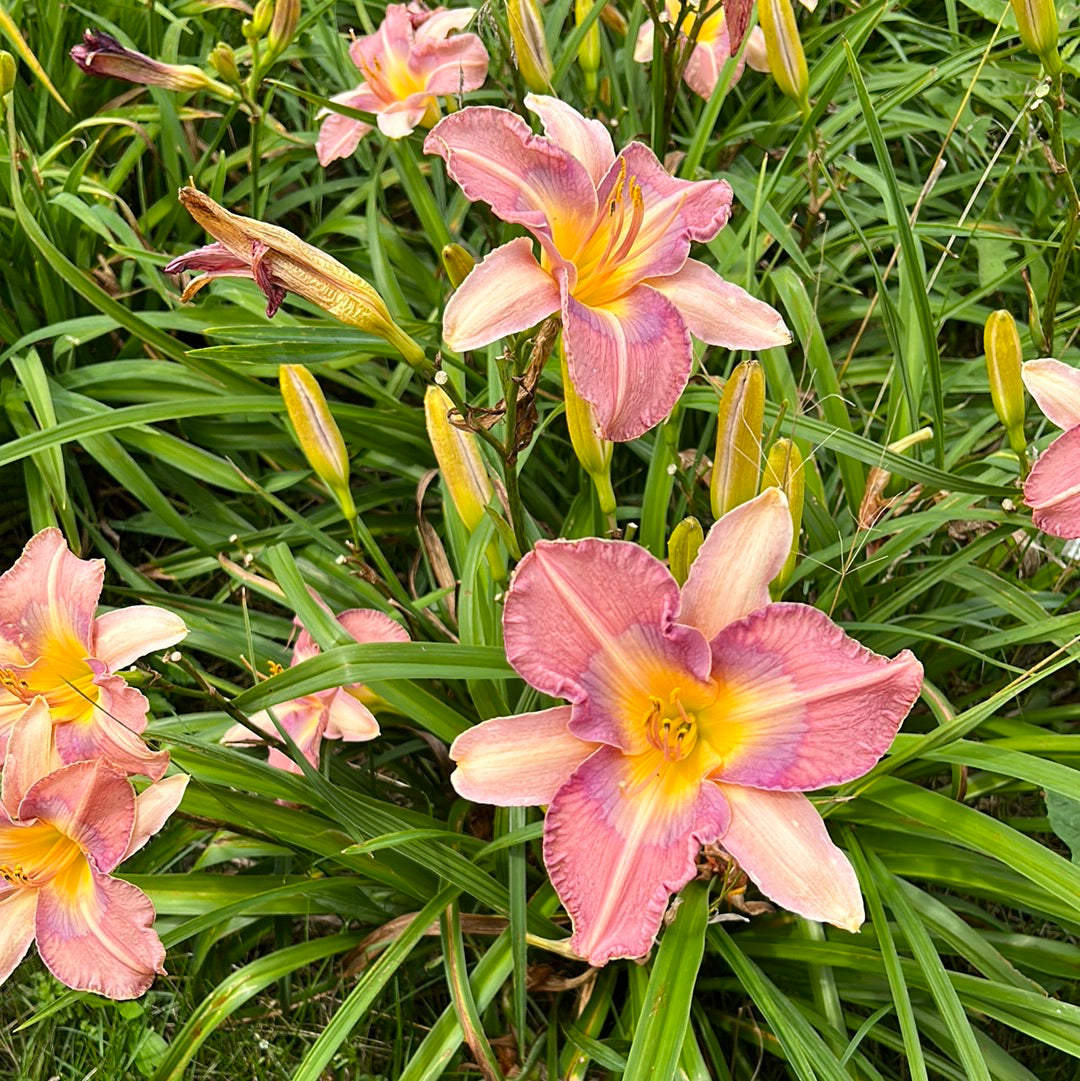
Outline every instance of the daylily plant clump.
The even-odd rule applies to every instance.
[[[157,606],[137,605],[94,616],[104,577],[104,562],[75,557],[58,529],[45,529],[30,540],[19,559],[0,579],[0,982],[7,978],[36,939],[41,959],[61,983],[120,999],[140,996],[163,968],[164,951],[153,929],[154,909],[142,891],[110,876],[113,870],[158,831],[180,802],[188,777],[179,774],[162,779],[170,761],[167,753],[150,751],[140,737],[147,724],[148,701],[117,672],[139,657],[174,645],[188,633],[178,616]],[[146,776],[154,781],[137,795],[128,776]]]

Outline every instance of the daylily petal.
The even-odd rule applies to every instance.
[[[138,605],[108,612],[94,621],[90,652],[92,656],[103,662],[110,673],[126,667],[140,657],[168,647],[182,640],[189,633],[186,624],[179,616],[162,608],[149,605]]]
[[[712,773],[716,780],[766,789],[805,790],[846,782],[869,770],[885,752],[922,688],[922,666],[907,649],[891,660],[872,652],[847,635],[822,612],[803,604],[777,603],[760,609],[721,630],[713,642],[713,677],[723,690],[722,720],[701,733],[723,765]]]
[[[1055,359],[1045,358],[1025,362],[1021,368],[1021,375],[1024,383],[1042,412],[1057,426],[1067,430],[1080,425],[1080,371]]]
[[[720,843],[737,861],[762,892],[782,907],[809,919],[825,922],[856,932],[864,919],[862,897],[854,871],[844,854],[831,842],[819,813],[802,794],[791,792],[768,792],[722,783],[718,786],[731,808],[731,822]]]
[[[219,242],[215,241],[174,258],[165,267],[163,272],[167,274],[178,274],[188,271],[208,271],[208,276],[230,276],[251,278],[253,274],[250,258],[241,258]]]
[[[324,167],[334,160],[352,155],[364,135],[372,130],[372,124],[337,113],[330,112],[326,114],[322,122],[316,144],[319,163]],[[374,113],[382,109],[382,102],[363,85],[356,90],[333,96],[332,101],[361,111]]]
[[[711,96],[716,87],[723,65],[730,56],[730,45],[726,32],[713,43],[707,44],[699,40],[691,52],[683,73],[683,79],[694,93],[706,100]]]
[[[143,847],[151,836],[159,832],[167,820],[176,810],[180,803],[190,778],[183,774],[175,774],[149,786],[135,797],[135,818],[128,846],[123,856],[123,861]]]
[[[645,626],[668,628],[679,603],[678,587],[665,567],[648,552],[634,544],[590,538],[577,541],[539,541],[518,565],[506,601],[503,620],[506,655],[511,666],[534,687],[548,694],[576,702],[583,701],[582,679],[601,657],[608,668],[619,671],[631,686],[640,684],[640,674],[636,669],[645,658],[625,655],[616,644],[632,627]]]
[[[729,811],[720,790],[708,781],[688,783],[678,770],[657,770],[658,752],[629,758],[614,748],[602,747],[586,760],[553,798],[545,823],[544,856],[551,880],[575,925],[570,947],[596,966],[618,957],[640,957],[651,948],[670,896],[694,876],[696,857],[701,844],[717,841],[728,827]]]
[[[369,709],[346,689],[341,688],[326,697],[327,706],[326,723],[324,735],[326,739],[340,739],[347,742],[368,741],[377,737],[380,733],[379,723]]]
[[[489,59],[487,51],[480,39],[474,34],[465,34],[424,47],[414,49],[410,66],[422,82],[428,95],[455,95],[468,92],[480,87],[486,78]],[[447,15],[474,14],[468,10],[443,13]]]
[[[94,991],[114,999],[136,998],[148,989],[157,973],[164,973],[164,949],[153,929],[155,910],[146,895],[129,883],[99,874],[82,861],[40,890],[35,924],[38,950],[43,962],[60,981],[74,989]]]
[[[349,48],[350,56],[361,72],[378,71],[381,67],[395,65],[407,58],[414,41],[413,21],[406,4],[389,4],[386,9],[383,21],[375,33],[355,38]]]
[[[99,760],[81,761],[55,771],[31,785],[19,806],[19,819],[24,820],[36,818],[48,823],[79,845],[101,873],[107,874],[120,863],[129,844],[135,819],[135,796],[131,784],[119,770]]]
[[[391,139],[399,139],[407,137],[421,124],[429,105],[435,100],[429,95],[417,94],[403,101],[392,103],[386,106],[378,113],[377,124],[381,133]]]
[[[17,888],[6,888],[0,884],[0,985],[4,982],[25,955],[34,939],[35,931],[35,916],[38,898],[36,890]]]
[[[21,650],[28,658],[59,649],[75,650],[89,642],[93,617],[103,584],[104,564],[102,560],[82,560],[70,551],[59,528],[48,528],[39,532],[27,543],[15,564],[0,577],[0,636]]]
[[[688,329],[673,304],[654,289],[642,285],[602,307],[589,307],[567,295],[563,305],[564,339],[570,376],[580,396],[593,405],[601,436],[611,441],[626,441],[638,437],[668,415],[687,383],[693,359]]]
[[[522,236],[496,249],[473,269],[448,301],[443,318],[443,337],[449,347],[459,352],[477,347],[528,328],[560,309],[559,289],[551,275],[540,267],[532,253],[532,243]]]
[[[379,643],[410,642],[409,633],[395,620],[384,613],[374,609],[357,608],[343,611],[337,618],[348,633],[360,643]]]
[[[444,158],[448,172],[470,200],[487,202],[498,217],[507,222],[523,225],[540,238],[584,235],[596,218],[598,202],[595,186],[582,163],[547,138],[534,135],[524,120],[504,109],[475,106],[446,117],[435,126],[424,141],[424,152]]]
[[[754,350],[786,345],[791,342],[791,335],[779,313],[738,286],[725,281],[714,271],[699,261],[688,259],[682,269],[665,277],[648,279],[647,284],[665,295],[675,306],[693,335],[706,343],[732,349]]]
[[[324,695],[313,694],[274,705],[273,715],[311,765],[318,769],[321,743],[326,727],[328,715],[327,701]],[[300,774],[302,770],[288,754],[274,746],[270,746],[268,761],[270,765]],[[256,714],[249,720],[280,741],[280,733],[268,714]]]
[[[1080,427],[1074,427],[1055,440],[1040,457],[1023,483],[1024,501],[1032,509],[1034,525],[1053,536],[1072,539],[1080,536]]]
[[[568,728],[572,707],[560,706],[551,709],[484,721],[456,738],[450,748],[450,756],[458,766],[450,778],[457,792],[469,800],[501,806],[526,806],[548,804],[578,766],[601,745],[572,736]]]
[[[733,509],[714,524],[699,551],[682,591],[678,622],[698,628],[711,641],[725,626],[770,603],[769,584],[781,569],[791,549],[792,523],[787,501],[779,489],[769,488],[754,499]]]
[[[652,20],[646,20],[640,28],[635,44],[633,59],[637,62],[649,62],[653,59],[655,28]]]
[[[524,100],[525,106],[540,117],[546,137],[579,161],[585,168],[594,184],[598,186],[615,160],[615,151],[608,128],[598,120],[585,118],[574,109],[557,98],[545,95],[527,94]]]
[[[3,767],[0,800],[11,819],[18,817],[20,802],[34,783],[62,765],[54,745],[51,715],[45,697],[37,696],[25,709],[19,719],[11,728],[5,756],[1,759]]]
[[[463,8],[450,10],[434,10],[415,30],[415,41],[417,45],[444,40],[452,32],[465,29],[472,21],[476,13],[474,9]]]

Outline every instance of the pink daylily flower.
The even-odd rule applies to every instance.
[[[49,710],[42,696],[30,704],[25,721],[12,735],[4,768],[0,806],[0,984],[9,976],[36,938],[39,956],[55,977],[69,987],[98,993],[117,1000],[140,996],[163,970],[165,951],[153,927],[155,915],[151,901],[135,886],[110,876],[114,869],[158,831],[180,802],[188,778],[177,774],[150,786],[137,796],[123,772],[99,758],[49,771]]]
[[[331,688],[273,706],[273,715],[314,768],[318,768],[321,744],[324,738],[355,742],[372,740],[380,734],[379,724],[370,709],[377,697],[361,683]],[[407,631],[387,615],[371,609],[352,609],[341,613],[337,620],[358,643],[410,641]],[[319,646],[305,629],[301,628],[290,663],[290,668],[318,654]],[[268,764],[301,775],[303,770],[283,751],[272,745],[269,752]],[[238,724],[230,728],[221,739],[228,744],[249,744],[257,741],[248,727]],[[275,738],[280,734],[267,710],[250,716],[251,724]]]
[[[116,673],[144,654],[177,644],[188,632],[182,619],[161,608],[144,604],[116,610],[94,618],[104,579],[104,561],[80,559],[70,551],[59,529],[48,528],[33,536],[14,565],[0,577],[0,764],[4,761],[9,741],[28,713],[31,703],[38,698],[46,702],[52,723],[50,743],[53,765],[102,757],[124,772],[159,779],[167,768],[168,754],[151,751],[138,736],[146,727],[148,700]]]
[[[803,791],[846,782],[867,771],[887,749],[921,688],[922,667],[908,650],[891,660],[863,648],[816,608],[796,603],[770,603],[768,586],[790,552],[792,525],[785,498],[775,488],[724,515],[712,528],[681,591],[663,564],[634,543],[600,540],[539,542],[515,571],[503,612],[506,652],[511,665],[532,687],[571,704],[481,723],[455,740],[450,753],[457,763],[453,785],[466,798],[499,805],[549,804],[544,826],[544,856],[552,882],[574,923],[570,947],[594,965],[647,953],[657,933],[670,895],[696,875],[695,860],[701,844],[720,843],[771,900],[801,915],[856,931],[864,918],[857,877]]]
[[[355,39],[349,48],[351,57],[365,78],[355,90],[332,97],[334,102],[375,115],[379,130],[389,138],[401,139],[420,126],[431,127],[441,115],[436,95],[455,95],[480,88],[486,78],[489,56],[478,35],[467,33],[450,34],[464,29],[475,15],[474,9],[447,10],[441,7],[430,11],[418,3],[388,5],[383,22],[376,33]],[[324,118],[316,144],[319,161],[323,166],[354,152],[361,138],[373,129],[370,124],[333,112]]]
[[[526,329],[559,311],[570,376],[580,396],[592,404],[601,436],[618,442],[635,438],[668,415],[688,381],[693,360],[690,335],[731,349],[757,349],[789,343],[790,335],[778,313],[689,256],[691,241],[709,241],[729,219],[732,193],[726,181],[683,181],[670,176],[649,148],[634,141],[616,156],[607,128],[553,97],[528,95],[525,104],[540,117],[546,134],[536,137],[522,118],[504,109],[472,106],[444,119],[427,135],[425,151],[444,157],[448,171],[470,199],[487,201],[500,219],[523,226],[540,242],[539,262],[527,237],[515,239],[491,252],[465,279],[446,305],[442,332],[448,347],[462,352]]]
[[[1080,538],[1080,371],[1054,359],[1046,358],[1025,362],[1021,369],[1022,380],[1041,410],[1052,423],[1066,431],[1054,440],[1032,468],[1023,485],[1024,501],[1032,509],[1034,525],[1053,536],[1069,539]]]

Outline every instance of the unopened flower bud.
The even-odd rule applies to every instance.
[[[529,89],[538,93],[552,93],[551,81],[554,73],[554,67],[545,37],[543,20],[535,0],[507,0],[507,11],[513,62]]]
[[[993,407],[1007,433],[1010,445],[1018,455],[1026,455],[1026,442],[1024,434],[1025,407],[1024,390],[1021,375],[1022,351],[1015,320],[1007,310],[998,310],[991,314],[984,327],[984,351]]]
[[[211,66],[220,77],[227,83],[234,86],[239,86],[241,79],[233,50],[230,45],[224,42],[219,42],[211,52],[208,59]]]
[[[671,535],[668,544],[669,569],[680,588],[685,584],[691,567],[704,540],[704,531],[699,521],[693,517],[686,517],[676,526]]]
[[[1056,75],[1062,71],[1062,62],[1058,51],[1059,29],[1055,0],[1010,0],[1022,41],[1041,61],[1049,74]]]
[[[0,49],[0,99],[11,92],[14,87],[17,73],[16,63],[12,55],[6,51]]]
[[[764,34],[769,68],[777,84],[783,93],[797,103],[804,116],[809,111],[808,96],[809,79],[806,60],[790,0],[760,0],[758,7],[759,22]]]
[[[475,265],[475,260],[467,250],[459,244],[451,243],[444,246],[441,252],[441,259],[449,281],[452,287],[456,289],[471,272]]]
[[[765,390],[763,370],[756,360],[741,362],[734,370],[724,387],[718,410],[716,451],[714,457],[710,487],[711,506],[714,517],[718,519],[731,510],[755,497],[758,492]]]
[[[600,14],[601,21],[614,33],[625,39],[628,32],[628,24],[626,18],[613,4],[605,2]]]
[[[276,0],[273,9],[273,16],[267,34],[268,60],[280,56],[293,40],[301,12],[301,0]]]
[[[250,34],[246,30],[244,35],[253,38],[260,38],[264,36],[269,28],[274,14],[274,0],[258,0],[254,7],[251,19],[247,21],[250,27]]]
[[[69,50],[71,58],[85,73],[105,78],[114,78],[142,85],[155,86],[174,91],[206,90],[230,101],[237,97],[232,89],[214,80],[197,66],[168,64],[126,47],[106,33],[88,30],[84,31],[83,42]]]
[[[424,406],[426,426],[444,486],[467,530],[472,534],[485,518],[485,510],[492,498],[493,492],[474,434],[456,426],[449,417],[455,406],[449,396],[439,387],[432,385],[425,391]]]
[[[279,367],[279,379],[282,396],[299,444],[313,470],[332,492],[346,517],[351,519],[356,513],[349,485],[349,458],[342,435],[331,413],[320,386],[309,370],[302,365],[286,364]]]
[[[796,444],[788,438],[781,438],[774,443],[767,456],[761,484],[761,490],[771,487],[778,487],[787,498],[793,529],[792,550],[772,585],[778,596],[790,581],[797,559],[805,486],[803,457]]]
[[[565,412],[572,446],[579,461],[594,482],[602,512],[610,517],[616,513],[616,502],[610,478],[613,442],[601,438],[592,405],[578,394],[570,377],[565,352],[560,341],[559,350],[565,401]]]
[[[578,49],[577,60],[583,74],[587,93],[592,97],[596,94],[598,83],[598,73],[601,61],[601,43],[599,22],[594,20],[587,31]],[[606,0],[575,0],[575,15],[578,26],[588,17],[596,3],[606,4]]]

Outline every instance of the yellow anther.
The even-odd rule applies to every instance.
[[[283,666],[278,663],[271,660],[266,665],[271,676],[276,676],[282,673],[284,670]]]

